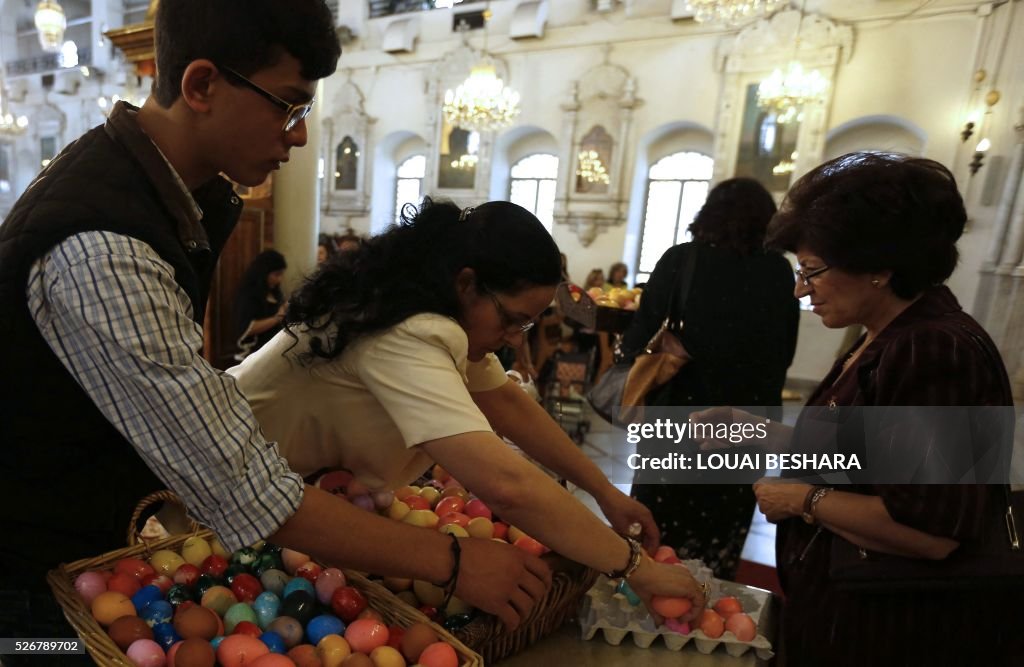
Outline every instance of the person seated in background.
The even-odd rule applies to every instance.
[[[628,288],[627,278],[629,273],[627,265],[621,262],[617,262],[610,267],[608,273],[608,280],[603,286],[604,290],[608,291],[614,288]]]
[[[537,402],[506,376],[493,353],[505,346],[517,347],[552,300],[561,272],[558,248],[540,221],[525,208],[499,200],[468,209],[425,198],[418,210],[406,206],[399,224],[315,273],[289,300],[286,331],[228,373],[234,375],[266,433],[277,440],[293,468],[308,475],[323,468],[345,467],[373,491],[393,490],[413,481],[436,462],[503,519],[565,557],[601,571],[627,577],[635,592],[648,603],[654,594],[690,598],[697,612],[704,603],[703,592],[685,568],[653,562],[631,534],[642,535],[648,551],[659,543],[649,510],[617,489]],[[509,448],[495,432],[509,439],[534,460],[590,493],[611,523],[612,529],[542,471]]]
[[[345,234],[336,236],[335,241],[338,252],[348,252],[357,250],[363,246],[364,239],[349,228]]]
[[[257,350],[273,337],[282,327],[286,303],[281,286],[286,267],[286,260],[282,254],[274,250],[266,250],[255,257],[243,275],[234,303],[234,310],[239,353],[235,358],[239,360]]]
[[[316,261],[317,265],[322,264],[337,253],[337,249],[333,238],[327,234],[320,234],[318,238],[317,255]]]
[[[583,286],[585,290],[589,290],[591,288],[599,288],[603,290],[605,283],[605,278],[603,270],[599,268],[593,268],[588,274]]]

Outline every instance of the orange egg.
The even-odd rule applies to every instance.
[[[121,593],[113,591],[105,591],[95,598],[91,606],[92,615],[104,627],[110,626],[113,622],[123,616],[138,616],[135,608],[130,599]]]
[[[260,657],[270,653],[270,649],[258,639],[250,635],[229,635],[221,642],[216,651],[217,660],[222,667],[246,667]]]
[[[698,627],[708,638],[717,639],[724,633],[725,625],[724,620],[719,614],[712,610],[705,609],[699,619]]]
[[[731,632],[741,641],[752,641],[755,637],[757,633],[756,625],[746,613],[738,612],[731,615],[726,621],[725,626],[727,630]]]
[[[365,653],[353,653],[342,663],[342,667],[374,667],[372,660]]]
[[[689,612],[692,607],[691,601],[687,598],[667,597],[654,595],[651,599],[651,609],[665,618],[678,618]]]
[[[423,667],[458,667],[458,657],[453,647],[445,642],[437,642],[426,647],[420,656],[418,662]]]
[[[297,568],[312,560],[309,555],[289,549],[283,548],[280,553],[285,571],[289,574],[294,575]]]
[[[118,618],[111,623],[107,631],[109,636],[113,641],[122,651],[126,651],[131,644],[138,639],[153,639],[153,633],[151,628],[145,621],[138,617],[133,615],[126,615]]]
[[[294,663],[296,667],[322,667],[322,662],[315,647],[310,644],[302,644],[289,649],[286,656]]]
[[[724,618],[727,619],[734,614],[739,613],[743,611],[740,601],[736,598],[731,596],[727,596],[720,599],[715,603],[713,607],[716,612]]]
[[[173,657],[173,662],[170,662],[171,654],[169,654],[169,667],[213,667],[216,662],[215,653],[210,643],[202,639],[187,639],[172,647]]]
[[[288,657],[279,654],[269,653],[258,658],[250,663],[246,663],[245,667],[296,667],[296,662]]]

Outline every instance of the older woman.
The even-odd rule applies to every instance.
[[[951,291],[943,285],[957,264],[957,244],[967,217],[952,174],[937,162],[898,155],[857,153],[840,157],[813,170],[794,186],[769,228],[767,244],[794,252],[798,262],[796,296],[809,298],[815,312],[830,329],[862,324],[867,331],[834,366],[807,402],[812,406],[1012,406],[1008,377],[995,346],[980,325],[963,311]],[[1000,512],[1001,488],[978,485],[851,485],[832,489],[799,483],[760,483],[754,486],[760,509],[778,526],[777,563],[786,596],[783,630],[786,665],[881,665],[1024,664],[1021,634],[1009,622],[1020,614],[1005,597],[938,584],[910,592],[894,583],[878,586],[870,593],[843,585],[838,558],[845,546],[866,561],[885,560],[892,554],[906,558],[911,568],[924,568],[929,561],[949,564],[978,541]],[[811,449],[806,409],[792,432],[781,426],[772,433],[777,445],[802,450]],[[912,435],[899,443],[912,448]]]

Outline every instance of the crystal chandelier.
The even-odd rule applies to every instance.
[[[64,34],[67,24],[65,13],[61,5],[55,0],[41,0],[38,5],[34,17],[34,22],[38,32],[40,43],[44,51],[55,53],[60,52],[64,42]]]
[[[722,22],[728,24],[736,24],[759,14],[769,15],[788,0],[688,0],[688,7],[694,13],[694,17],[697,22]]]
[[[28,118],[23,115],[16,116],[8,109],[8,92],[5,84],[4,75],[5,66],[0,59],[0,138],[12,139],[24,134],[28,126]]]
[[[596,183],[609,184],[610,179],[605,167],[602,163],[599,154],[593,150],[584,150],[579,153],[578,158],[579,165],[576,174],[587,182]]]
[[[757,90],[757,101],[760,108],[777,113],[777,123],[784,124],[793,120],[799,120],[802,109],[807,104],[822,99],[828,87],[828,82],[816,69],[807,73],[799,62],[791,61],[784,75],[781,69],[775,69],[770,76],[760,83]]]
[[[509,125],[519,112],[519,93],[504,85],[503,81],[497,75],[495,65],[486,57],[473,67],[468,78],[454,90],[448,89],[445,94],[443,113],[450,124],[470,131],[485,131],[497,129]]]

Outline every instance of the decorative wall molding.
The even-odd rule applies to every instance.
[[[350,69],[345,80],[333,97],[332,115],[322,121],[323,130],[321,134],[321,154],[324,160],[324,173],[321,183],[321,214],[327,217],[340,216],[364,216],[369,214],[371,196],[368,174],[372,173],[371,157],[373,153],[370,143],[371,129],[376,120],[367,114],[364,107],[365,97],[358,85],[352,81]],[[335,189],[335,173],[339,170],[337,148],[347,135],[358,147],[357,169],[354,189]]]

